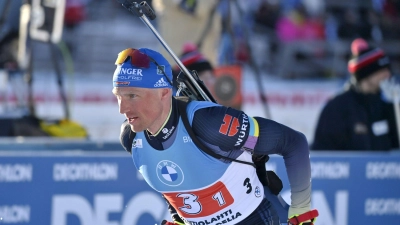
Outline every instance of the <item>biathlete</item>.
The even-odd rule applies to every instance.
[[[303,134],[277,122],[262,117],[251,117],[244,112],[208,101],[188,101],[184,113],[179,109],[180,99],[173,97],[172,74],[170,63],[159,53],[147,48],[135,49],[129,48],[119,53],[116,63],[117,67],[113,77],[113,93],[118,98],[119,112],[126,116],[126,121],[122,124],[120,138],[123,147],[132,154],[133,162],[148,184],[165,198],[169,208],[173,222],[163,221],[164,224],[223,225],[277,225],[291,218],[290,224],[312,224],[316,215],[310,211],[311,197],[311,174],[308,142]],[[286,219],[279,218],[277,210],[264,194],[264,187],[253,164],[253,156],[266,156],[273,154],[281,155],[284,159],[291,190],[291,203]],[[223,157],[219,159],[203,151],[194,142],[181,117],[185,113],[192,130],[198,140],[214,153]]]

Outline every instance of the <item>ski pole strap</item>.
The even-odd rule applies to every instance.
[[[301,225],[306,221],[311,220],[311,223],[308,224],[313,225],[315,221],[319,214],[317,210],[315,209],[312,210],[307,212],[300,215],[295,215],[288,219],[288,225]]]

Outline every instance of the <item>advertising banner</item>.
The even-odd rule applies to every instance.
[[[136,170],[131,158],[126,152],[117,152],[31,151],[2,151],[0,155],[0,224],[63,225],[154,225],[169,217],[166,204],[161,195],[150,188]],[[311,153],[313,190],[312,195],[312,208],[318,209],[320,214],[317,220],[316,225],[390,224],[398,224],[400,216],[400,153],[318,153]],[[281,193],[284,199],[290,203],[289,187],[282,158],[273,156],[267,164],[267,168],[276,171],[283,181],[285,187]]]

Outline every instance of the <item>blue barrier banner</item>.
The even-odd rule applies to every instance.
[[[112,152],[104,151],[94,152],[72,151],[0,151],[0,224],[63,225],[154,225],[169,217],[165,202],[160,195],[149,187],[136,170],[129,153],[123,152]],[[362,153],[311,153],[313,190],[312,195],[312,207],[318,209],[320,214],[316,224],[321,225],[389,224],[399,224],[400,218],[400,154],[386,153]],[[289,187],[282,158],[273,156],[267,164],[267,168],[275,170],[282,179],[284,184],[284,188],[281,194],[285,200],[290,201]]]
[[[343,152],[338,152],[322,153],[312,152],[310,157],[311,161],[312,185],[312,207],[318,210],[320,215],[317,219],[316,225],[345,225],[378,224],[400,224],[400,154],[396,153],[375,153],[359,152],[355,153]],[[278,175],[282,178],[284,185],[284,189],[281,193],[285,200],[290,202],[289,184],[285,173],[285,169],[282,157],[273,157],[267,165],[267,169],[275,169]]]

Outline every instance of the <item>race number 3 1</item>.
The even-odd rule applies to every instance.
[[[175,209],[177,209],[181,215],[187,218],[199,217],[203,217],[211,215],[231,205],[234,201],[233,197],[222,182],[218,182],[213,185],[205,189],[188,193],[165,193],[164,195],[171,205],[173,205]]]

